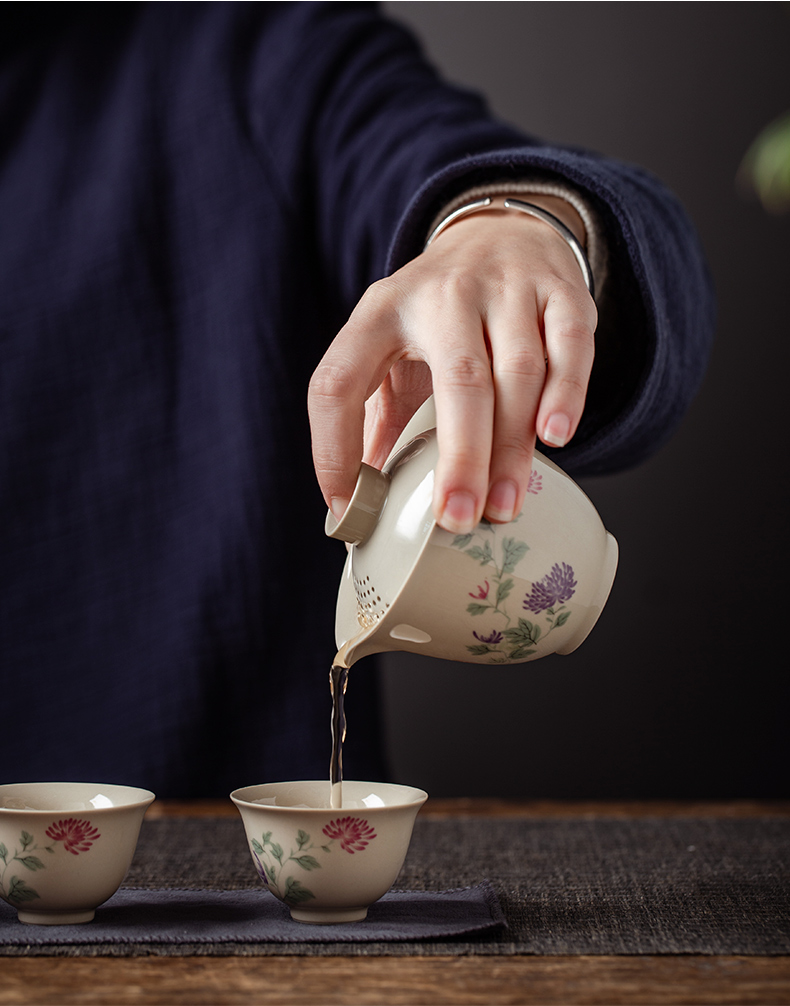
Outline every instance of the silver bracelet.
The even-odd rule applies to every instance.
[[[504,202],[504,208],[520,211],[541,220],[550,226],[566,241],[574,255],[582,272],[585,283],[590,294],[594,298],[594,283],[592,271],[589,262],[582,246],[570,229],[554,215],[540,207],[525,201],[507,198]],[[423,251],[451,224],[462,217],[485,210],[496,208],[491,197],[486,197],[460,207],[449,214],[436,226],[429,236],[424,246]]]

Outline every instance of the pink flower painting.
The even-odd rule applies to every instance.
[[[79,819],[69,818],[63,819],[52,825],[46,831],[47,837],[54,841],[63,841],[65,849],[75,855],[88,851],[93,843],[101,836],[97,829],[93,828],[89,821]]]
[[[351,817],[344,817],[331,822],[323,828],[323,833],[331,839],[336,839],[340,841],[340,845],[343,850],[351,854],[358,851],[362,851],[376,836],[375,830],[363,819]]]
[[[527,488],[528,493],[536,495],[542,490],[542,475],[533,469],[531,472]]]

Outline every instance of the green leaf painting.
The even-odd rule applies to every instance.
[[[304,869],[308,871],[321,868],[321,864],[313,857],[309,855],[304,855],[297,857],[293,857],[293,861],[295,862]]]
[[[536,653],[538,651],[525,645],[513,648],[508,655],[511,660],[522,660]]]
[[[17,861],[23,864],[28,869],[32,871],[42,870],[46,867],[43,862],[35,856],[31,855],[28,855],[23,857],[17,857]]]
[[[484,658],[491,664],[523,660],[539,654],[539,645],[544,644],[550,632],[564,627],[573,613],[564,606],[576,587],[573,570],[567,563],[556,563],[541,580],[533,582],[525,596],[516,585],[519,565],[530,550],[529,544],[511,534],[500,537],[502,526],[482,521],[473,532],[454,536],[451,547],[459,549],[480,567],[487,567],[483,584],[476,577],[469,582],[466,612],[484,624],[471,630],[476,641],[465,645],[469,657]],[[521,610],[544,614],[545,624],[529,621],[519,616]],[[541,490],[540,476],[533,470],[529,492],[537,496]],[[522,568],[520,575],[522,581],[526,579]]]
[[[283,900],[290,905],[296,905],[314,899],[315,895],[308,889],[301,884],[300,881],[292,877],[288,877],[285,886],[283,894]]]
[[[485,566],[494,559],[490,544],[487,540],[482,546],[476,545],[466,550],[466,554],[475,560],[479,562],[481,566]]]
[[[502,543],[502,547],[504,559],[502,567],[503,573],[510,573],[514,572],[517,565],[521,560],[529,549],[529,547],[524,541],[518,541],[513,538],[505,538]]]
[[[509,641],[514,645],[521,647],[526,645],[531,646],[536,645],[541,634],[541,627],[519,617],[517,627],[506,629],[504,634]]]
[[[12,903],[17,904],[34,900],[40,897],[36,891],[16,876],[11,876],[7,898]]]

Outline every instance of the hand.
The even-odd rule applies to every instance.
[[[573,436],[582,413],[593,359],[596,311],[575,258],[565,241],[546,223],[515,211],[500,209],[463,217],[443,231],[423,254],[368,289],[323,358],[311,380],[308,402],[316,473],[325,499],[337,518],[343,513],[352,493],[361,459],[380,469],[407,421],[432,391],[435,396],[439,458],[433,502],[437,522],[452,533],[468,533],[482,518],[506,523],[520,512],[529,479],[536,435],[546,444],[563,447]],[[584,225],[569,203],[555,197],[528,197],[555,214],[583,241]]]

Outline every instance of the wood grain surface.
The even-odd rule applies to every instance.
[[[491,1004],[665,1004],[753,1004],[781,1006],[790,1002],[790,967],[786,958],[744,957],[560,957],[308,958],[298,956],[254,958],[21,958],[0,960],[0,1004],[79,1006],[110,1004],[121,1006],[247,1004],[288,1006],[350,1004]]]

